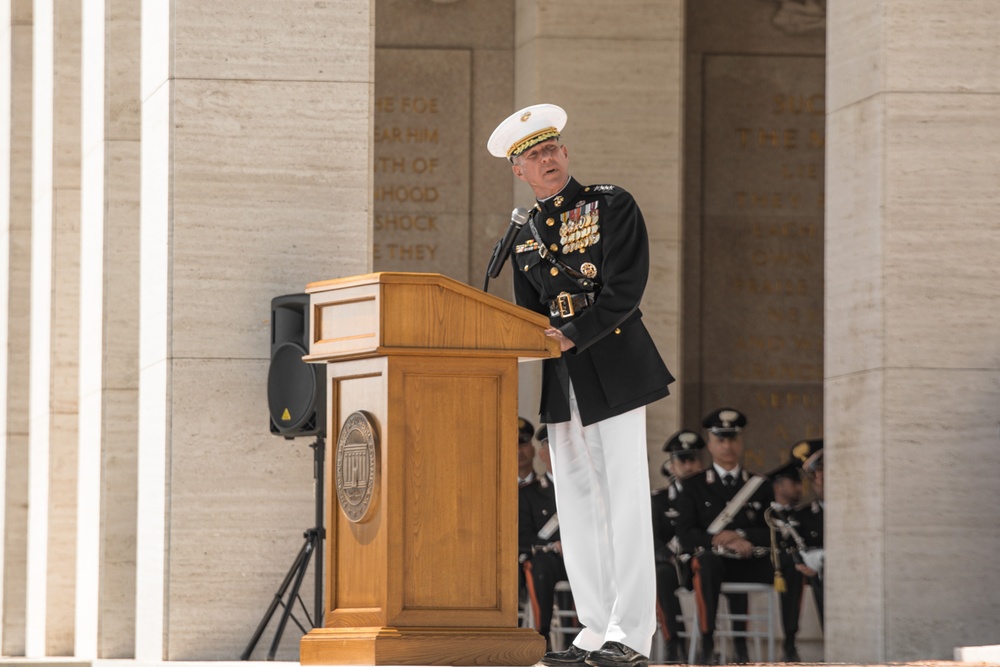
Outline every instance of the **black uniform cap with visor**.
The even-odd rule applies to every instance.
[[[518,420],[518,438],[519,444],[521,443],[530,442],[535,433],[535,429],[532,423],[523,418],[519,417]]]
[[[710,433],[723,438],[734,438],[747,424],[747,419],[745,415],[733,408],[723,407],[707,415],[702,422],[702,426]]]
[[[793,446],[791,452],[792,458],[798,461],[800,466],[809,474],[813,474],[815,471],[823,468],[823,439],[802,440]]]

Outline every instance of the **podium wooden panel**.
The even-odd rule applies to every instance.
[[[517,360],[558,356],[558,344],[542,335],[548,319],[438,274],[380,273],[310,284],[313,329],[308,361],[327,364],[327,442],[325,627],[312,630],[301,640],[300,659],[303,665],[534,665],[544,652],[544,639],[533,630],[517,628]],[[364,521],[352,522],[337,504],[337,438],[346,418],[358,410],[369,414],[379,441],[372,507]]]

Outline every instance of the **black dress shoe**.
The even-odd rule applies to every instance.
[[[586,666],[585,660],[590,653],[574,645],[571,645],[567,650],[556,652],[546,652],[540,662],[543,665],[553,667]]]
[[[734,642],[733,651],[733,658],[730,662],[733,664],[749,664],[750,662],[747,646],[745,643]]]
[[[699,653],[697,665],[718,665],[718,659],[714,651],[714,638],[710,637],[702,637],[702,645]]]
[[[786,645],[783,649],[782,654],[782,661],[788,663],[793,663],[802,662],[796,648],[794,645],[790,646]]]
[[[717,656],[713,651],[709,651],[701,650],[699,653],[696,664],[701,665],[718,665],[719,663]]]
[[[596,667],[648,667],[648,657],[619,642],[609,641],[604,643],[600,649],[590,652],[585,660],[586,664]]]
[[[666,662],[669,664],[682,664],[686,662],[684,647],[681,641],[675,640],[667,642],[666,653]]]

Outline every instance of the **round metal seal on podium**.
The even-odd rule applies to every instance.
[[[364,522],[373,515],[378,494],[379,470],[379,448],[378,433],[370,416],[365,411],[356,411],[347,417],[340,431],[337,445],[335,471],[337,495],[341,509],[349,521],[356,523]]]

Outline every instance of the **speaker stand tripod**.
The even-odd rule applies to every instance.
[[[278,607],[283,608],[266,660],[273,661],[289,618],[295,623],[304,635],[309,631],[292,612],[296,601],[301,607],[310,628],[320,627],[323,622],[323,604],[322,592],[323,570],[323,540],[325,536],[323,525],[324,437],[317,434],[316,440],[310,446],[314,451],[315,527],[304,532],[305,541],[242,655],[241,660],[249,660],[251,654]],[[314,560],[314,614],[311,618],[299,593],[310,559]]]

